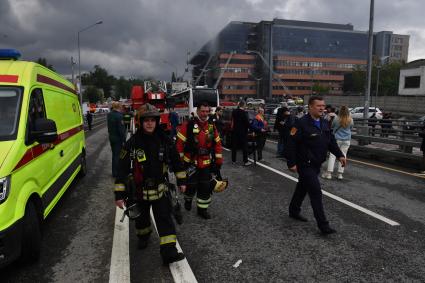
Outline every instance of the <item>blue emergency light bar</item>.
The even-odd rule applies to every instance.
[[[18,51],[14,49],[0,49],[0,60],[10,59],[17,60],[21,57],[21,53]]]

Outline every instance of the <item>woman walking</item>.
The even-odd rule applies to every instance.
[[[265,120],[264,113],[264,109],[262,108],[258,108],[258,113],[255,117],[255,118],[252,122],[251,127],[255,133],[256,149],[258,158],[258,162],[262,160],[262,151],[265,145],[267,135],[268,125],[267,121]]]
[[[332,126],[332,130],[338,145],[340,149],[346,158],[350,144],[351,138],[351,134],[354,123],[349,111],[346,106],[342,106],[337,116],[333,119]],[[332,179],[332,174],[334,170],[335,160],[335,156],[330,153],[327,166],[327,171],[322,174],[322,178],[328,179]],[[343,180],[344,166],[343,168],[339,162],[338,164],[338,171],[337,180]]]

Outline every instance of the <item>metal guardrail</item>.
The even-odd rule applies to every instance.
[[[400,151],[408,154],[412,154],[414,148],[420,148],[422,139],[419,135],[419,133],[422,129],[421,121],[417,120],[384,119],[377,120],[375,119],[354,119],[354,125],[352,139],[357,140],[360,145],[368,145],[373,143],[377,143],[393,145],[397,145]]]
[[[108,113],[96,113],[92,114],[93,119],[92,122],[92,128],[98,125],[102,124],[106,122],[107,114]],[[86,130],[88,129],[87,118],[86,120],[86,115],[84,115],[84,130]]]

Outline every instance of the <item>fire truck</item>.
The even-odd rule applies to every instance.
[[[153,105],[159,110],[161,114],[160,119],[160,125],[166,130],[170,130],[169,116],[166,110],[166,106],[167,86],[165,81],[157,81],[159,82],[151,81],[145,81],[143,87],[139,85],[132,86],[131,95],[132,107],[134,111],[137,111],[141,105],[148,103]],[[137,127],[137,120],[136,125]]]

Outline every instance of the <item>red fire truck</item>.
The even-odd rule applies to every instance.
[[[167,86],[165,81],[157,81],[159,82],[151,81],[145,81],[144,86],[136,85],[132,87],[131,95],[132,105],[133,110],[137,111],[140,106],[146,103],[151,104],[158,108],[161,113],[160,120],[160,125],[166,130],[170,130],[171,127],[169,121],[168,113],[166,110],[166,104]]]

